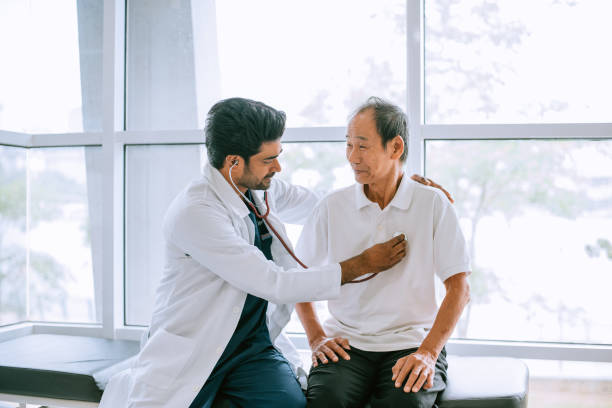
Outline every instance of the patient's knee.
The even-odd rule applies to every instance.
[[[383,398],[380,399],[372,398],[371,404],[372,408],[393,407],[427,408],[431,408],[434,404],[436,399],[437,393],[433,392],[428,392],[423,390],[415,393],[413,392],[408,393],[404,392],[402,388],[397,388],[388,394]]]

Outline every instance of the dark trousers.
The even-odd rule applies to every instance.
[[[400,358],[415,352],[416,348],[390,352],[368,352],[351,347],[348,352],[350,360],[340,358],[338,362],[329,362],[312,368],[309,375],[307,395],[308,408],[360,408],[366,406],[369,401],[371,408],[393,407],[406,408],[434,408],[438,394],[445,389],[447,364],[445,349],[440,355],[437,361],[433,387],[426,390],[422,388],[419,392],[403,392],[404,383],[401,388],[395,388],[395,383],[392,379],[392,368]]]
[[[192,404],[190,408],[234,408],[238,407],[257,408],[304,408],[306,403],[303,393],[297,380],[287,361],[277,350],[271,346],[264,351],[245,359],[236,358],[226,364],[220,369],[214,371]]]

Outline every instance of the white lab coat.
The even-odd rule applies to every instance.
[[[338,297],[340,290],[341,276],[339,263],[306,270],[299,268],[274,235],[271,250],[274,261],[269,261],[254,245],[254,226],[248,216],[249,210],[218,170],[206,164],[202,178],[192,183],[173,200],[165,216],[163,230],[166,241],[166,263],[157,291],[149,337],[130,369],[113,376],[107,385],[100,404],[100,408],[139,407],[155,408],[159,407],[180,408],[188,407],[204,384],[230,339],[237,325],[248,292],[269,301],[267,322],[272,341],[277,344],[291,345],[279,335],[288,321],[294,302],[323,300]],[[290,246],[281,219],[286,222],[303,222],[316,203],[317,197],[307,190],[273,179],[268,195],[271,212],[268,219]]]

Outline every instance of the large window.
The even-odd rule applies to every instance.
[[[183,0],[170,7],[163,1],[128,1],[127,129],[186,129],[201,128],[207,111],[216,100],[234,96],[241,96],[263,101],[288,113],[288,126],[343,126],[350,111],[367,96],[378,95],[403,105],[406,97],[406,47],[405,0],[364,1],[345,0],[332,2],[321,0],[302,2],[275,0],[258,1],[238,0],[215,1],[203,0]]]
[[[162,223],[165,212],[173,198],[190,182],[199,177],[201,166],[202,145],[169,145],[139,146],[126,146],[125,199],[125,227],[126,231],[125,244],[126,251],[125,264],[125,301],[126,309],[125,324],[147,326],[150,321],[155,291],[163,269],[165,249],[162,233]]]
[[[65,0],[48,1],[44,0],[3,0],[0,4],[0,53],[2,60],[0,67],[0,129],[33,133],[57,133],[101,130],[102,102],[102,2]]]
[[[96,132],[102,131],[103,103],[103,14],[104,2],[64,0],[50,2],[42,0],[7,0],[0,3],[0,128],[0,326],[18,322],[102,323],[102,212],[103,204],[102,183],[103,173],[101,139]]]
[[[26,247],[26,211],[27,191],[26,150],[20,148],[5,146],[0,146],[0,325],[10,324],[25,319],[26,313],[26,293],[27,281],[25,281],[27,252]]]
[[[0,189],[1,193],[0,208],[0,283],[1,305],[0,324],[8,324],[24,320],[54,322],[77,322],[82,323],[99,322],[101,318],[100,298],[96,299],[94,287],[94,262],[100,262],[100,251],[93,250],[99,243],[101,216],[99,203],[101,199],[100,170],[98,166],[100,149],[93,147],[44,148],[34,149],[0,146]]]
[[[612,13],[612,3],[606,0],[574,1],[543,0],[533,1],[502,0],[494,1],[472,0],[426,0],[425,5],[425,119],[427,123],[510,123],[611,122],[612,116],[609,108],[612,91],[612,53],[608,52],[612,29],[607,19]]]
[[[480,354],[487,346],[497,354],[549,359],[541,364],[529,363],[538,373],[575,369],[584,374],[587,361],[599,360],[596,372],[609,377],[612,352],[611,326],[605,313],[612,305],[605,290],[611,283],[612,119],[609,108],[612,91],[610,2],[603,0],[386,0],[382,1],[190,0],[60,0],[0,1],[0,236],[0,327],[0,335],[22,325],[70,334],[79,333],[136,340],[149,321],[158,279],[163,269],[162,217],[171,199],[198,174],[204,157],[202,129],[207,111],[217,100],[235,95],[257,99],[288,113],[280,177],[323,193],[354,182],[343,153],[347,115],[369,95],[381,96],[403,107],[410,119],[409,170],[424,173],[451,190],[473,256],[472,299],[448,347],[453,353]],[[302,327],[295,317],[288,327],[294,341],[305,348]],[[296,242],[302,227],[288,224],[289,237]],[[317,305],[321,319],[328,313],[325,303]]]
[[[473,272],[470,278],[472,289],[471,299],[454,335],[459,338],[612,344],[612,325],[608,312],[612,307],[612,300],[606,293],[612,282],[612,141],[463,140],[459,141],[427,141],[426,146],[426,171],[428,176],[441,183],[455,195],[455,206],[470,249]]]
[[[29,320],[68,322],[98,322],[101,318],[101,311],[96,308],[94,289],[94,260],[92,245],[98,245],[101,217],[101,207],[97,204],[101,198],[100,171],[95,164],[99,162],[100,149],[95,147],[57,148],[33,149],[28,150],[29,190],[28,214]]]

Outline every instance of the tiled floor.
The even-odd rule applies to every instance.
[[[545,379],[531,378],[530,383],[528,406],[530,408],[612,408],[612,381],[580,380],[558,379]]]

